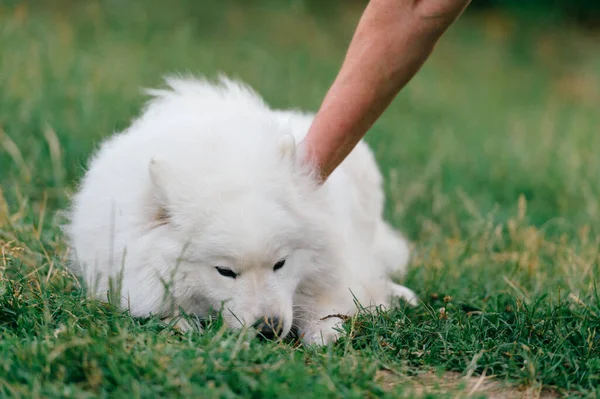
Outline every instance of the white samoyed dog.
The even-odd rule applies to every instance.
[[[402,276],[409,258],[408,243],[384,221],[382,178],[370,149],[362,141],[322,186],[318,183],[313,169],[302,162],[296,146],[308,131],[314,115],[293,111],[272,110],[252,89],[241,83],[222,77],[216,82],[198,78],[167,78],[169,89],[148,91],[153,97],[140,117],[125,131],[106,140],[96,152],[73,200],[67,231],[73,251],[73,260],[84,279],[91,295],[103,301],[116,286],[121,306],[137,318],[156,315],[168,321],[176,319],[183,330],[191,327],[180,315],[182,311],[201,319],[221,313],[227,327],[253,326],[269,338],[285,336],[295,327],[305,343],[325,344],[336,340],[343,315],[352,315],[360,306],[392,306],[396,297],[416,305],[415,293],[391,280],[392,275]]]

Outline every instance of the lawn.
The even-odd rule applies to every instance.
[[[422,299],[420,307],[360,315],[346,322],[347,335],[330,348],[306,348],[293,342],[261,343],[247,333],[224,332],[217,320],[203,333],[180,333],[154,319],[136,320],[109,305],[88,300],[78,279],[67,268],[68,249],[60,229],[61,216],[95,146],[104,137],[126,126],[146,100],[139,89],[161,85],[162,74],[177,72],[216,74],[220,70],[249,82],[274,106],[316,110],[336,73],[361,10],[361,1],[346,4],[293,1],[220,2],[80,0],[42,3],[11,1],[0,3],[0,379],[1,397],[436,397],[463,397],[469,394],[494,397],[539,396],[595,396],[600,394],[600,290],[595,287],[600,271],[600,131],[600,57],[597,34],[493,14],[466,15],[449,31],[426,66],[401,94],[367,136],[386,178],[387,218],[410,237],[415,249],[406,282]]]

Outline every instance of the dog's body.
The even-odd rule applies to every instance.
[[[266,317],[277,317],[283,325],[278,333],[285,335],[296,325],[306,342],[329,342],[337,336],[334,328],[341,320],[325,316],[336,314],[351,314],[356,310],[355,299],[363,305],[390,305],[394,296],[416,301],[413,292],[392,282],[389,274],[403,275],[409,252],[406,242],[386,224],[382,217],[384,199],[381,176],[369,148],[362,141],[322,186],[316,185],[313,173],[298,160],[295,144],[305,136],[313,116],[293,111],[272,111],[251,89],[223,78],[220,85],[193,79],[170,79],[171,90],[152,90],[154,97],[142,116],[127,130],[104,143],[93,159],[74,201],[69,231],[76,261],[92,295],[105,301],[111,279],[119,283],[121,304],[135,316],[177,317],[178,309],[203,318],[221,310],[225,323],[234,328]]]

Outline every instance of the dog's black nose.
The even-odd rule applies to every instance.
[[[256,328],[262,338],[270,340],[280,337],[283,330],[283,321],[278,317],[266,317],[266,316],[256,321],[253,328]]]

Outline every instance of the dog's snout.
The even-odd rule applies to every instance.
[[[282,319],[276,316],[274,317],[270,317],[264,316],[255,322],[254,326],[257,330],[262,338],[270,340],[280,337],[284,327]]]

